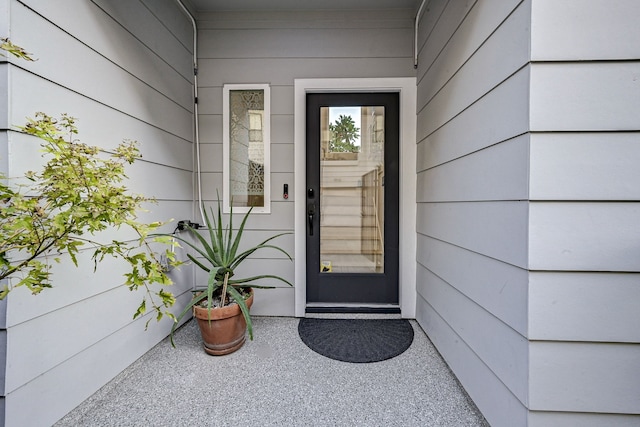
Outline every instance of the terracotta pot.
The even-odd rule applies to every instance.
[[[246,322],[238,304],[234,304],[220,308],[212,308],[210,311],[206,308],[195,306],[193,311],[198,323],[203,341],[204,348],[205,352],[211,355],[223,355],[231,353],[239,349],[245,343],[246,327]],[[250,308],[253,302],[253,290],[251,290],[251,295],[246,301],[247,307]]]

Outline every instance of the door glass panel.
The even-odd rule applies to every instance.
[[[384,267],[384,106],[367,106],[363,107],[320,107],[320,144],[320,267],[322,273],[384,273]]]

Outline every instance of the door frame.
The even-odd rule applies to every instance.
[[[416,183],[416,164],[417,154],[416,127],[417,119],[416,112],[417,86],[415,77],[398,78],[294,79],[294,207],[295,219],[294,228],[295,250],[294,254],[295,286],[295,317],[305,317],[306,305],[306,194],[306,94],[324,92],[398,92],[400,97],[400,145],[399,210],[399,272],[398,276],[400,309],[402,318],[415,318],[416,314]]]

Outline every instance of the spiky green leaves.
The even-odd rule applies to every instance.
[[[187,230],[192,240],[177,235],[175,238],[193,250],[195,254],[188,254],[189,259],[197,266],[208,273],[208,281],[206,291],[197,294],[178,317],[178,322],[196,305],[206,300],[207,306],[211,310],[213,299],[224,301],[227,296],[239,305],[245,319],[251,340],[253,336],[252,323],[248,308],[240,291],[244,288],[273,288],[273,286],[263,286],[255,285],[255,281],[262,279],[273,279],[293,286],[290,282],[278,275],[260,275],[244,278],[238,278],[234,276],[235,270],[251,255],[261,249],[273,249],[282,253],[291,261],[291,256],[283,249],[268,242],[288,233],[281,233],[268,238],[259,244],[239,253],[242,238],[251,209],[245,214],[239,228],[234,231],[233,224],[233,210],[231,209],[228,226],[224,226],[222,218],[221,206],[219,202],[216,216],[212,209],[208,212],[203,209],[207,231],[201,234],[197,229],[187,226]],[[177,325],[177,322],[171,332],[172,337]]]

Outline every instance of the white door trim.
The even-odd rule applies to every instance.
[[[294,140],[295,162],[294,170],[295,180],[294,200],[295,222],[294,227],[295,241],[295,317],[305,317],[306,299],[306,223],[305,219],[306,197],[306,94],[310,92],[400,92],[400,193],[399,256],[399,293],[402,318],[415,318],[416,312],[416,164],[417,155],[416,134],[416,77],[401,78],[325,79],[294,79]]]

